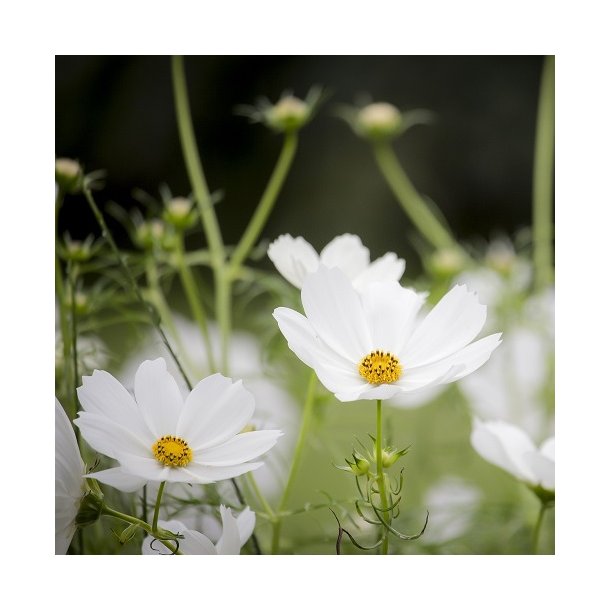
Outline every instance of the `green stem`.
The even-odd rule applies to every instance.
[[[252,472],[248,472],[246,476],[249,484],[253,491],[260,505],[267,514],[271,523],[275,522],[276,517],[274,512],[262,493],[254,477]]]
[[[176,251],[176,260],[181,281],[192,313],[199,327],[206,349],[210,371],[215,371],[215,367],[213,351],[209,333],[206,315],[199,296],[197,290],[196,284],[190,267],[186,264],[184,254],[184,236],[182,232],[177,236]]]
[[[273,524],[272,545],[272,554],[278,554],[280,546],[280,539],[282,524],[282,517],[278,515],[284,510],[286,506],[296,479],[296,474],[300,465],[304,448],[313,417],[315,400],[315,393],[317,386],[317,378],[315,372],[312,370],[308,386],[300,430],[292,460],[287,482],[278,506],[276,512],[276,519]]]
[[[275,167],[255,212],[252,217],[230,260],[229,267],[229,275],[232,279],[240,266],[248,256],[252,248],[258,239],[278,197],[294,158],[298,141],[297,131],[288,131],[285,136],[283,147]]]
[[[104,515],[113,517],[119,519],[128,523],[137,525],[150,535],[156,537],[157,530],[144,521],[130,515],[118,511],[104,505],[102,509],[102,514]],[[170,541],[159,539],[161,543],[174,553],[181,554]]]
[[[230,374],[228,353],[229,351],[229,340],[231,332],[232,317],[231,306],[231,296],[232,282],[224,270],[215,274],[215,302],[216,316],[220,332],[220,372],[228,376]]]
[[[161,327],[158,314],[152,304],[145,300],[135,279],[129,268],[123,258],[92,195],[90,190],[85,186],[83,191],[101,229],[104,237],[110,246],[136,297],[150,317],[151,322],[158,332],[166,348],[173,359],[189,390],[192,390],[192,385],[186,373],[169,342],[165,333]]]
[[[77,326],[76,303],[76,282],[78,274],[78,265],[69,261],[67,269],[67,278],[69,283],[71,311],[70,312],[71,326],[70,330],[71,340],[70,344],[71,364],[71,376],[72,382],[71,393],[74,410],[74,418],[78,416],[79,404],[77,390],[78,381],[79,377],[78,373]],[[75,433],[78,446],[80,447],[80,430],[77,428]]]
[[[162,481],[159,487],[155,505],[153,517],[152,528],[154,534],[158,531],[158,520],[161,503],[165,485],[165,481]]]
[[[58,254],[58,239],[57,232],[59,211],[63,202],[64,196],[62,189],[58,188],[56,193],[55,210],[55,229],[56,237],[55,260],[55,288],[57,296],[59,309],[60,329],[62,340],[62,349],[65,369],[63,378],[65,399],[71,403],[72,413],[76,417],[77,406],[73,401],[73,388],[75,384],[71,378],[72,370],[69,365],[70,361],[70,330],[69,313],[67,307],[63,273]]]
[[[195,138],[191,115],[184,69],[184,64],[182,56],[174,56],[171,61],[172,71],[172,78],[177,122],[182,149],[187,171],[200,214],[204,230],[211,254],[213,268],[218,272],[224,264],[224,247],[218,223],[205,178]]]
[[[541,528],[543,518],[547,507],[547,503],[541,502],[536,523],[534,528],[533,535],[532,551],[534,555],[538,554]]]
[[[383,513],[382,518],[385,519],[387,514],[387,519],[391,522],[391,516],[387,510],[389,506],[386,491],[385,480],[385,476],[383,472],[382,449],[382,401],[377,399],[377,425],[376,448],[376,474]],[[388,554],[389,544],[389,536],[386,528],[382,526],[382,530],[383,542],[381,548],[381,554]]]
[[[384,177],[407,215],[426,240],[437,249],[446,248],[456,249],[463,253],[463,249],[459,245],[449,231],[437,218],[423,198],[421,197],[398,161],[390,143],[386,141],[381,141],[374,144],[373,149],[376,161]]]
[[[553,173],[554,151],[554,90],[555,84],[554,77],[555,65],[554,56],[547,56],[544,61],[541,80],[534,153],[533,183],[533,257],[536,289],[540,290],[552,282],[553,272],[552,218],[553,212]]]

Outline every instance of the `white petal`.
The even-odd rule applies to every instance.
[[[85,475],[89,478],[93,478],[104,484],[109,485],[124,492],[131,492],[139,490],[146,484],[147,480],[141,477],[133,475],[127,472],[120,467],[118,467]]]
[[[361,291],[371,282],[394,281],[399,281],[403,274],[405,269],[405,261],[397,257],[395,253],[385,253],[383,257],[377,259],[359,274],[352,282],[354,286],[357,290]]]
[[[502,421],[486,422],[485,423],[475,420],[471,438],[471,442],[476,451],[485,459],[491,463],[504,469],[519,479],[531,483],[538,483],[535,476],[525,457],[527,453],[535,452],[536,449],[531,440],[523,431],[512,425]]]
[[[336,393],[337,399],[343,402],[346,402],[363,399],[374,400],[384,400],[392,397],[400,393],[402,390],[398,385],[388,384],[373,385],[366,383],[358,389],[343,390]]]
[[[75,423],[81,431],[83,437],[92,448],[103,454],[116,459],[118,452],[127,452],[142,456],[150,455],[152,443],[156,440],[151,437],[151,433],[147,430],[148,438],[144,439],[138,437],[129,430],[110,419],[100,414],[84,412],[80,412],[78,418]]]
[[[430,381],[443,377],[443,383],[448,383],[458,380],[479,368],[490,358],[491,354],[501,343],[501,332],[484,338],[471,344],[451,355],[437,362],[417,367],[410,367],[406,363],[400,383],[408,384],[410,389],[415,389],[415,386],[422,387],[421,382],[426,381],[428,385]],[[445,375],[452,368],[453,372],[450,376]]]
[[[76,529],[75,520],[79,507],[81,499],[85,492],[84,482],[82,478],[85,468],[80,455],[73,428],[61,404],[55,398],[55,554],[66,554]]]
[[[241,512],[237,518],[237,525],[239,532],[240,546],[244,545],[253,533],[256,521],[256,513],[246,506],[245,509]]]
[[[375,348],[397,355],[403,351],[409,337],[413,331],[417,314],[424,301],[424,296],[406,288],[401,287],[398,282],[373,282],[366,286],[362,293],[362,303]]]
[[[233,516],[230,509],[221,505],[220,510],[222,520],[223,530],[222,534],[216,546],[217,553],[220,555],[239,555],[241,547],[240,533],[238,527],[237,520]]]
[[[540,452],[541,454],[554,462],[555,460],[555,438],[551,437],[543,442],[540,448]]]
[[[275,430],[262,430],[260,431],[248,432],[240,434],[221,445],[201,450],[195,449],[194,461],[200,464],[208,466],[231,466],[241,464],[257,457],[263,454],[276,444],[278,438],[282,435],[281,431]]]
[[[183,404],[183,400],[177,384],[173,377],[167,370],[166,362],[162,357],[155,360],[147,360],[141,364],[136,373],[134,386],[136,401],[142,415],[149,427],[158,438],[175,432],[177,423]]]
[[[537,483],[545,489],[551,490],[555,490],[555,461],[539,452],[525,453],[525,459],[533,472]]]
[[[219,374],[215,374],[200,381],[193,389],[187,398],[176,428],[176,434],[187,441],[193,450],[218,445],[233,437],[245,427],[252,417],[255,407],[253,395],[244,388],[241,381],[233,383],[231,379]]]
[[[302,292],[302,301],[305,313],[317,335],[333,350],[345,358],[355,363],[359,362],[362,357],[374,349],[368,326],[360,298],[348,279],[339,269],[327,269],[321,266],[316,272],[306,276]]]
[[[179,541],[179,551],[185,555],[216,555],[218,553],[213,543],[203,534],[195,530],[187,530],[183,532],[184,537],[185,538]]]
[[[319,256],[313,247],[305,240],[301,237],[294,238],[287,234],[279,237],[273,242],[269,246],[267,254],[283,277],[296,287],[301,288],[306,275],[316,270],[319,265]]]
[[[320,261],[325,267],[329,268],[338,267],[351,281],[366,269],[370,261],[370,252],[362,243],[358,236],[349,234],[345,234],[335,238],[324,247],[320,254]]]
[[[105,371],[95,370],[92,376],[84,376],[82,386],[77,389],[79,401],[86,412],[102,415],[132,431],[139,436],[143,437],[148,429],[132,396],[117,379]]]
[[[450,292],[446,294],[418,326],[415,330],[401,356],[412,366],[419,366],[435,362],[452,354],[464,347],[473,340],[482,328],[486,318],[486,307],[480,304],[475,293],[468,292],[466,286],[455,286]]]
[[[192,477],[192,482],[204,484],[233,478],[257,469],[263,466],[264,462],[252,462],[230,466],[207,466],[191,462],[188,466],[183,469]]]

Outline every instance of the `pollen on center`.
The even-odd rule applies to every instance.
[[[187,442],[179,437],[168,435],[160,438],[152,445],[152,451],[155,457],[162,465],[172,467],[184,467],[192,461],[192,451]]]
[[[392,383],[397,381],[400,377],[402,370],[401,364],[395,356],[388,352],[377,350],[368,354],[360,361],[358,369],[359,373],[368,383],[375,384]]]

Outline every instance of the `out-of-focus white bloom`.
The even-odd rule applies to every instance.
[[[134,491],[150,481],[186,482],[204,484],[235,477],[260,467],[264,463],[249,461],[270,450],[282,433],[277,429],[240,433],[251,419],[255,408],[253,395],[244,389],[241,381],[235,382],[219,373],[201,380],[184,400],[175,380],[167,371],[165,360],[159,359],[141,363],[135,376],[135,399],[110,373],[96,370],[91,377],[84,377],[78,394],[83,410],[76,421],[85,440],[96,450],[119,461],[118,467],[87,475],[124,491]]]
[[[554,344],[553,336],[554,316],[554,301],[552,291],[533,297],[523,305],[524,316],[522,321],[505,330],[502,345],[487,366],[461,381],[460,386],[475,414],[484,420],[499,419],[514,424],[526,431],[532,438],[539,440],[549,435],[553,429],[553,407],[552,400]]]
[[[481,492],[475,487],[456,477],[445,477],[428,490],[424,499],[424,505],[429,511],[429,520],[425,535],[424,542],[432,544],[442,544],[455,539],[466,533],[472,525],[475,512],[481,500]]]
[[[237,330],[231,336],[228,348],[228,357],[232,375],[242,380],[245,388],[254,395],[257,407],[252,419],[248,423],[257,430],[270,429],[280,429],[284,434],[275,446],[264,456],[265,467],[253,471],[252,475],[263,494],[268,498],[276,496],[284,487],[299,425],[299,410],[292,397],[263,372],[263,355],[260,342],[251,334]],[[174,315],[173,319],[179,339],[179,345],[170,337],[170,343],[184,356],[186,368],[191,378],[201,378],[210,371],[203,340],[196,324],[178,315]],[[142,346],[124,365],[119,376],[125,387],[131,388],[137,367],[143,360],[160,356],[165,357],[168,367],[184,393],[188,391],[172,359],[156,333],[151,333]],[[218,354],[220,350],[220,334],[215,324],[209,324],[209,333],[214,353]],[[189,526],[194,526],[184,514],[180,512],[180,519]]]
[[[488,360],[491,353],[500,343],[500,334],[492,335],[472,343],[485,322],[486,309],[465,286],[454,287],[421,321],[416,318],[424,299],[421,295],[394,282],[375,282],[367,285],[361,294],[355,290],[347,277],[337,268],[328,269],[323,266],[305,278],[301,296],[306,316],[287,308],[277,308],[273,314],[292,351],[306,364],[314,369],[322,384],[343,402],[364,399],[388,399],[396,395],[458,380],[477,369]]]
[[[57,399],[55,399],[55,554],[66,554],[76,528],[75,521],[81,501],[86,491],[86,485],[83,476],[85,472],[85,467],[80,454],[73,428],[63,408]]]
[[[471,438],[471,443],[474,448],[484,459],[508,472],[518,479],[530,485],[552,491],[555,489],[555,442],[554,437],[547,439],[538,449],[526,433],[516,426],[500,421],[482,422],[475,418]]]
[[[329,268],[337,267],[347,276],[357,290],[361,290],[369,283],[374,281],[399,280],[404,272],[405,262],[394,253],[388,253],[371,263],[369,249],[364,246],[357,235],[346,234],[336,237],[324,247],[319,255],[311,245],[301,237],[294,238],[290,235],[286,234],[277,238],[268,248],[268,255],[282,276],[297,288],[302,288],[305,277],[322,266]]]
[[[104,368],[108,363],[109,358],[106,346],[100,338],[94,335],[79,335],[77,339],[77,351],[79,372],[91,372],[97,368]],[[55,363],[56,371],[60,371],[64,369],[66,365],[64,361],[63,346],[62,336],[60,332],[56,332],[55,339]]]
[[[210,536],[198,531],[189,529],[180,521],[174,520],[157,522],[160,527],[177,534],[181,534],[185,538],[179,540],[179,552],[186,555],[239,555],[241,548],[251,536],[255,525],[255,513],[246,507],[237,518],[233,516],[230,509],[221,505],[220,510],[222,522],[222,529],[219,540],[214,544]],[[151,536],[147,536],[142,544],[142,555],[165,555],[172,554],[170,550]]]

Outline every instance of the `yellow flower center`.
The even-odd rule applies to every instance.
[[[165,466],[176,467],[183,467],[192,461],[192,451],[187,442],[179,437],[167,435],[162,437],[153,444],[152,451],[156,459]]]
[[[358,369],[360,375],[369,383],[373,384],[392,383],[397,381],[401,376],[402,368],[397,358],[390,353],[377,350],[367,355],[360,361]]]

